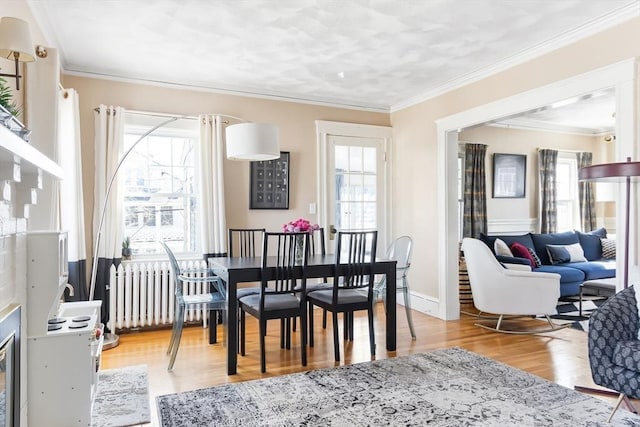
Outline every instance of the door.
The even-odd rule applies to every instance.
[[[391,213],[390,182],[390,152],[392,132],[392,127],[325,121],[316,121],[318,149],[318,223],[327,230],[328,239],[327,252],[335,253],[335,234],[337,230],[377,229],[378,233],[377,256],[384,255],[391,235],[390,224]]]

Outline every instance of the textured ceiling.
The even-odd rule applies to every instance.
[[[156,82],[386,111],[421,100],[443,89],[495,69],[497,64],[511,63],[578,34],[586,34],[589,28],[602,28],[625,19],[640,7],[639,0],[255,0],[58,0],[52,1],[30,0],[29,5],[49,42],[59,48],[64,72],[69,73]]]

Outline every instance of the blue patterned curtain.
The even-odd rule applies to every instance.
[[[479,237],[480,233],[487,233],[486,197],[486,184],[485,159],[487,146],[483,144],[465,144],[464,192],[463,197],[463,237]]]
[[[556,174],[558,150],[543,149],[538,151],[539,180],[540,186],[540,233],[552,233],[557,231],[557,199]]]
[[[594,188],[592,182],[585,181],[578,183],[579,197],[580,211],[582,231],[587,232],[596,228],[596,218],[595,205]],[[588,152],[578,152],[577,157],[578,169],[590,166],[592,165],[592,153]]]

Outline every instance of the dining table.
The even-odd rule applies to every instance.
[[[262,259],[260,255],[255,257],[214,257],[208,258],[209,268],[227,284],[227,330],[225,335],[227,355],[227,375],[237,374],[238,335],[238,302],[236,296],[239,283],[258,282],[262,281]],[[364,274],[374,273],[386,276],[386,350],[391,351],[396,351],[396,260],[377,259],[371,263],[364,263],[360,265]],[[309,255],[305,271],[305,277],[309,279],[331,277],[344,275],[347,271],[347,265],[336,263],[334,254],[319,255]],[[266,279],[270,281],[275,273],[275,267],[269,268],[270,264],[275,266],[275,256],[271,264],[267,258]],[[296,278],[303,278],[303,270],[301,266],[293,269]]]

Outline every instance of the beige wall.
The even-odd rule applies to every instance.
[[[635,18],[623,24],[477,82],[391,114],[391,120],[394,131],[395,154],[393,184],[396,196],[394,203],[394,229],[396,233],[407,233],[414,236],[414,261],[411,273],[412,290],[428,297],[438,298],[438,276],[442,266],[437,265],[438,207],[436,203],[437,191],[436,177],[441,168],[437,161],[436,141],[437,137],[436,120],[532,89],[600,68],[604,66],[640,55],[640,45],[634,41],[640,39],[640,18]]]
[[[460,132],[458,136],[460,142],[473,142],[487,144],[486,164],[487,182],[487,217],[488,221],[499,220],[537,218],[537,148],[547,148],[571,151],[588,151],[594,153],[594,163],[601,163],[599,158],[600,153],[598,144],[602,142],[602,138],[590,136],[496,127],[490,126],[482,126]],[[492,197],[493,179],[493,153],[522,154],[526,155],[525,199],[504,199]]]
[[[94,143],[93,139],[94,123],[94,108],[100,104],[121,106],[127,109],[143,111],[178,114],[219,113],[241,117],[249,121],[273,123],[279,127],[281,150],[291,152],[290,183],[290,210],[249,210],[249,163],[225,161],[225,188],[227,223],[229,227],[265,227],[269,230],[279,231],[284,223],[302,216],[315,223],[317,217],[308,213],[309,202],[317,202],[316,185],[317,168],[315,119],[389,126],[389,114],[368,112],[312,105],[177,89],[63,75],[63,87],[75,89],[79,92],[82,141],[82,154],[85,200],[85,222],[89,228],[92,223],[94,172]],[[87,251],[92,254],[91,238],[92,232],[87,230]]]

